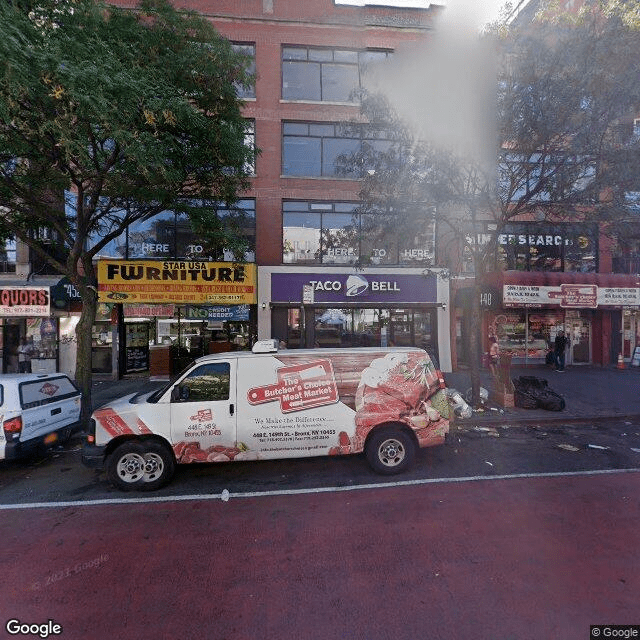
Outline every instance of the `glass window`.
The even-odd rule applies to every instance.
[[[255,201],[251,199],[245,199],[237,202],[233,207],[229,208],[220,203],[212,202],[207,204],[229,232],[244,239],[248,245],[244,257],[244,261],[249,262],[255,261]],[[225,249],[217,250],[207,246],[202,237],[192,230],[189,216],[185,213],[178,213],[176,221],[176,230],[177,258],[191,260],[234,260],[233,254]]]
[[[410,215],[404,212],[402,219],[393,214],[362,214],[358,209],[358,204],[345,202],[283,202],[283,263],[330,264],[433,264],[435,224],[429,210]]]
[[[359,253],[359,241],[360,233],[358,215],[344,213],[325,213],[322,217],[322,263],[327,264],[353,264],[358,261]]]
[[[233,43],[232,48],[236,51],[245,54],[251,58],[247,70],[250,74],[255,76],[256,69],[255,62],[255,44],[245,44]],[[235,85],[238,97],[242,99],[255,98],[255,82],[250,86],[242,86],[238,84]]]
[[[506,270],[528,270],[528,246],[526,230],[526,225],[521,225],[514,224],[510,225],[505,225],[504,229],[498,234],[498,248],[499,268]]]
[[[361,217],[361,256],[363,263],[375,265],[380,264],[398,264],[398,240],[397,227],[391,224],[389,218],[383,215],[371,214],[363,214]]]
[[[301,346],[301,314],[299,309],[287,309],[287,316],[288,325],[287,332],[287,347],[291,349],[300,348]]]
[[[306,206],[304,202],[305,211],[291,212],[283,212],[283,263],[312,264],[320,262],[321,215],[317,213],[310,213]]]
[[[10,272],[14,273],[16,269],[16,261],[17,257],[16,252],[16,240],[11,238],[4,241],[4,246],[0,248],[0,272],[4,272],[6,273]]]
[[[283,99],[300,100],[304,99],[317,101],[321,101],[321,84],[320,79],[321,67],[320,63],[287,61],[284,61],[282,68],[282,93]]]
[[[414,215],[404,215],[402,227],[398,230],[399,258],[399,264],[433,264],[435,257],[435,221],[429,211],[416,211]]]
[[[175,214],[171,211],[165,211],[149,219],[136,222],[131,225],[128,230],[128,259],[169,258],[175,256]]]
[[[322,154],[322,176],[357,177],[355,169],[342,160],[348,160],[349,156],[357,152],[360,147],[360,141],[356,139],[346,139],[341,137],[339,138],[327,138],[323,139]]]
[[[357,65],[331,64],[324,64],[322,67],[322,99],[325,101],[354,102],[356,99],[356,91],[359,85],[359,74]]]
[[[360,86],[360,74],[367,66],[386,59],[391,52],[379,51],[361,51],[324,48],[284,47],[282,51],[282,99],[343,102],[356,102],[358,98],[357,93]]]
[[[568,225],[565,243],[564,270],[567,271],[590,273],[597,271],[598,244],[598,231],[596,225]]]
[[[298,137],[289,136],[285,135],[283,142],[283,175],[296,176],[322,176],[322,138]]]
[[[597,225],[587,224],[574,224],[523,223],[519,224],[506,224],[498,233],[497,240],[499,268],[510,270],[593,272],[597,271],[598,239]]]
[[[214,401],[228,400],[230,392],[230,364],[223,362],[217,362],[199,366],[193,370],[186,378],[181,381],[180,386],[188,388],[189,390],[188,402]]]

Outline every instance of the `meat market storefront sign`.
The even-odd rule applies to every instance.
[[[100,302],[143,302],[191,304],[254,304],[256,300],[256,269],[254,264],[238,264],[226,262],[170,261],[144,261],[100,260],[98,264],[98,293]]]
[[[600,287],[594,284],[562,284],[558,286],[544,286],[504,284],[503,289],[503,307],[526,307],[557,306],[568,309],[573,308],[595,309],[601,307],[620,308],[624,306],[640,306],[640,288],[605,287]]]

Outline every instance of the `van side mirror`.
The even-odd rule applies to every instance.
[[[170,398],[172,402],[184,402],[188,400],[190,395],[190,387],[181,385],[176,385],[172,390]]]

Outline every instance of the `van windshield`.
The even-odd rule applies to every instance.
[[[176,381],[182,377],[186,372],[192,368],[193,362],[186,367],[179,373],[171,377],[169,381],[151,394],[146,401],[150,403],[157,403],[162,396],[174,385]],[[131,400],[132,403],[135,403],[136,399],[141,395],[149,392],[147,391],[145,392],[141,392],[137,394]]]

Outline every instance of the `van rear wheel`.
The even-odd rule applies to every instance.
[[[369,463],[374,470],[380,474],[389,475],[402,473],[412,465],[415,458],[415,443],[408,433],[397,427],[384,427],[374,431],[367,442],[365,454]]]
[[[173,475],[175,468],[175,463],[172,455],[168,448],[160,443],[154,441],[142,442],[135,442],[129,441],[118,446],[109,457],[107,465],[107,475],[110,482],[120,489],[126,491],[136,490],[143,491],[148,491],[156,489],[167,483]]]

